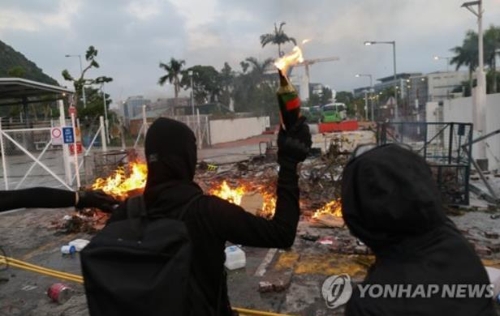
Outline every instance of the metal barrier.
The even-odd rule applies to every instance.
[[[390,122],[377,124],[377,144],[384,144],[396,142],[404,143],[412,147],[414,151],[426,159],[442,194],[443,202],[450,205],[469,205],[469,181],[471,162],[471,156],[470,151],[464,149],[463,145],[472,141],[473,124],[467,123],[444,122]]]
[[[65,180],[64,161],[62,146],[52,146],[50,133],[52,128],[15,129],[5,130],[0,126],[0,143],[2,158],[2,169],[3,185],[2,189],[6,190],[37,186],[41,186],[64,187],[70,189]]]

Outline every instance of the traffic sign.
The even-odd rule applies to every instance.
[[[76,144],[70,144],[69,147],[70,155],[74,155],[75,151],[75,145],[76,147],[77,154],[82,154],[82,143],[80,142],[76,142]]]
[[[70,106],[68,110],[68,111],[70,115],[73,114],[74,114],[75,118],[77,115],[77,111],[76,107],[72,106]]]
[[[51,137],[52,145],[62,145],[63,143],[62,131],[61,127],[52,127],[51,130]]]
[[[62,129],[64,144],[70,144],[74,143],[74,139],[73,128],[71,127],[63,127]]]

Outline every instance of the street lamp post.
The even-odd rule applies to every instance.
[[[68,58],[71,57],[78,57],[79,59],[80,70],[81,78],[83,75],[83,69],[82,64],[81,55],[72,55],[68,54],[64,56]],[[86,107],[86,103],[85,86],[85,82],[82,86],[82,94],[84,106],[85,109]]]
[[[105,136],[108,146],[110,142],[109,133],[109,127],[108,118],[107,111],[108,113],[106,99],[104,89],[104,83],[105,82],[101,83],[101,89],[103,101],[104,108],[105,122]]]
[[[370,81],[370,106],[371,116],[371,120],[374,121],[374,109],[373,100],[371,100],[371,94],[373,93],[373,89],[372,76],[371,74],[356,74],[355,77],[369,77]],[[367,101],[366,103],[368,103]]]
[[[476,75],[477,77],[477,82],[474,112],[474,123],[479,133],[484,135],[486,132],[486,109],[485,105],[486,91],[484,67],[483,31],[482,22],[483,12],[484,14],[482,0],[466,2],[461,5],[477,17],[478,29],[478,66]],[[484,161],[484,168],[487,163],[486,152],[486,145],[484,141],[479,142],[478,160]],[[477,12],[473,7],[473,6],[477,6]]]
[[[397,122],[399,119],[398,103],[397,99],[397,95],[398,85],[397,80],[396,59],[396,42],[394,41],[366,41],[363,43],[367,46],[368,46],[376,44],[391,44],[393,47],[393,62],[394,74],[395,94],[395,113],[394,117]]]
[[[192,115],[194,115],[194,102],[193,83],[193,71],[189,69],[188,74],[190,77],[191,95],[190,94],[191,103]]]
[[[449,67],[450,61],[452,57],[446,57],[438,56],[434,56],[434,60],[441,60],[445,59],[446,60],[446,64],[447,68],[446,67],[446,72],[449,72]]]

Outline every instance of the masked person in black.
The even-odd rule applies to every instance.
[[[105,212],[112,212],[113,206],[118,204],[118,201],[102,192],[98,191],[77,191],[75,192],[67,190],[42,187],[34,187],[34,188],[14,190],[0,191],[0,213],[6,211],[21,208],[58,208],[73,207],[80,208],[93,207],[98,208]]]
[[[297,164],[305,160],[311,145],[311,136],[307,125],[302,118],[297,125],[288,132],[281,131],[278,136],[278,162],[280,166],[277,185],[277,200],[274,218],[270,220],[255,216],[245,211],[241,207],[214,196],[204,195],[192,203],[181,219],[186,223],[193,247],[191,274],[197,285],[201,298],[194,294],[188,298],[190,308],[189,315],[232,315],[228,298],[226,279],[224,271],[225,249],[226,241],[254,247],[287,248],[293,244],[300,213]],[[196,139],[192,131],[183,123],[167,118],[159,118],[149,127],[145,141],[145,151],[148,167],[148,174],[144,197],[147,209],[160,209],[168,216],[178,216],[184,205],[195,196],[203,193],[200,187],[193,181],[197,159]]]
[[[344,169],[342,183],[342,210],[344,219],[351,233],[372,249],[376,258],[363,283],[354,289],[353,294],[346,307],[346,316],[375,315],[450,315],[459,316],[496,315],[491,297],[487,290],[489,281],[486,271],[473,248],[444,213],[439,190],[424,159],[407,149],[395,144],[376,147],[362,145],[354,152],[354,156]],[[379,296],[379,290],[367,291],[369,285],[382,286],[382,289],[396,286],[400,286],[395,298]],[[464,299],[462,292],[451,294],[446,289],[455,285],[475,287],[482,290],[474,295],[467,290]],[[417,291],[419,284],[424,293]]]

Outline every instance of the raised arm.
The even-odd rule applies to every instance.
[[[278,136],[278,162],[280,166],[277,188],[277,200],[275,214],[271,221],[248,213],[238,206],[217,198],[211,198],[209,207],[210,211],[207,218],[219,233],[221,238],[239,244],[261,247],[271,247],[286,248],[293,244],[300,214],[299,201],[299,193],[297,169],[298,163],[304,161],[312,144],[308,126],[302,118],[295,127],[287,132],[281,130]]]

